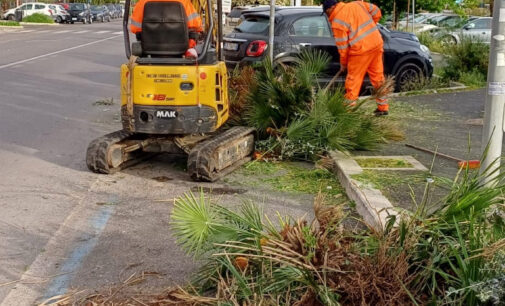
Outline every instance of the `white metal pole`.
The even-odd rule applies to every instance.
[[[275,22],[275,0],[270,0],[270,15],[269,34],[269,42],[268,47],[269,53],[268,53],[271,60],[273,63],[274,47],[274,32],[275,26],[274,28]]]
[[[488,151],[481,165],[481,173],[491,165],[491,169],[499,168],[500,162],[493,163],[501,157],[503,136],[504,124],[505,86],[505,10],[505,1],[501,0],[494,0],[494,5],[492,23],[492,28],[489,64],[488,73],[488,82],[486,99],[482,144],[484,150],[489,145]],[[493,177],[487,177],[484,182],[489,185]]]

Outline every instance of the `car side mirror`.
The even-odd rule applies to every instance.
[[[464,30],[467,30],[475,28],[475,24],[471,23],[472,24],[469,24],[465,26],[464,25]]]

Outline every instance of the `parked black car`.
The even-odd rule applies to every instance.
[[[101,5],[92,5],[90,10],[92,15],[93,21],[97,21],[104,22],[106,21],[109,22],[111,21],[111,17],[109,12],[107,8],[105,6]]]
[[[298,53],[305,48],[312,48],[325,51],[333,57],[326,78],[331,78],[340,68],[338,50],[335,43],[327,17],[323,13],[321,8],[315,7],[290,8],[286,7],[276,7],[275,28],[274,63],[289,63],[294,61]],[[395,76],[396,82],[396,89],[400,90],[412,81],[424,77],[431,77],[433,72],[432,59],[428,48],[420,44],[418,38],[411,33],[392,31],[378,25],[384,41],[384,68],[386,74]],[[242,21],[232,32],[224,37],[224,53],[227,66],[231,68],[236,66],[261,61],[267,54],[267,48],[269,24],[269,11],[264,9],[243,11]],[[338,81],[343,83],[345,78],[341,77]]]
[[[70,3],[68,13],[70,14],[71,18],[70,22],[73,24],[75,22],[83,22],[84,24],[88,23],[92,23],[93,20],[90,9],[90,5],[85,3]]]

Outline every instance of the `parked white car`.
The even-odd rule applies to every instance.
[[[70,14],[65,10],[63,6],[56,4],[49,4],[49,8],[53,11],[53,19],[58,23],[69,22],[71,18],[70,19]]]
[[[15,13],[17,9],[22,10],[23,12],[23,17],[29,16],[33,14],[38,13],[46,15],[52,17],[56,12],[51,9],[49,4],[42,3],[38,2],[34,3],[26,3],[19,6],[15,8],[11,9],[8,10],[4,13],[3,18],[9,20],[15,20]]]

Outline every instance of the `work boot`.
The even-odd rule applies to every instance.
[[[377,108],[374,112],[375,116],[385,116],[389,114],[388,111],[382,111],[378,109]]]
[[[351,109],[355,107],[356,107],[357,104],[355,100],[351,100],[345,99],[344,104],[345,104],[347,108]]]

